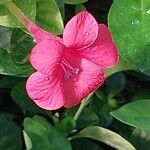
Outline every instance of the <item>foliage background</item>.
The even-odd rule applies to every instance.
[[[69,109],[62,109],[52,112],[43,110],[36,106],[28,97],[25,90],[25,83],[27,78],[34,70],[28,62],[28,55],[35,44],[34,40],[30,36],[27,32],[14,16],[10,13],[5,4],[11,0],[0,0],[0,77],[0,149],[7,150],[20,150],[25,149],[42,150],[91,150],[116,149],[134,149],[133,146],[138,150],[149,150],[150,144],[150,55],[149,51],[150,43],[150,1],[148,0],[95,0],[13,0],[13,1],[28,17],[46,30],[54,34],[59,35],[63,33],[64,24],[79,11],[88,10],[96,19],[100,23],[104,23],[108,25],[112,33],[113,38],[117,45],[120,53],[120,62],[115,68],[106,70],[107,79],[103,86],[94,93],[84,105],[84,108],[78,119],[74,118],[79,106]]]

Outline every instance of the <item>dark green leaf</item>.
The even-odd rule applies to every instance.
[[[150,106],[150,99],[144,100],[145,99],[140,99],[142,100],[139,100],[129,103],[118,109],[112,112],[111,113],[112,117],[113,115],[114,117],[122,122],[135,127],[138,128],[149,130],[150,130],[150,108],[149,110]]]
[[[74,139],[71,141],[73,149],[74,150],[103,150],[100,146],[89,139],[81,138],[77,139]]]
[[[26,93],[25,84],[25,82],[19,82],[19,83],[15,85],[12,89],[11,94],[11,96],[17,105],[19,105],[21,109],[22,108],[25,112],[25,110],[27,111],[34,112],[38,113],[43,111],[45,110],[40,109],[36,104],[35,106],[35,102],[34,104],[31,99],[30,100]]]
[[[1,25],[0,30],[0,48],[3,48],[8,50],[9,52],[10,48],[10,44],[12,31],[10,28],[2,27]]]
[[[20,77],[25,77],[30,75],[34,70],[28,63],[22,64],[18,64],[14,61],[12,56],[10,52],[9,52],[4,49],[0,49],[0,61],[1,59],[0,68],[0,74],[9,75]]]
[[[31,50],[35,44],[33,41],[33,39],[27,34],[22,31],[23,30],[18,29],[14,29],[12,33],[11,44],[11,51],[10,49],[11,55],[12,55],[15,62],[19,64],[23,64],[27,62],[28,62],[28,56]]]
[[[69,116],[65,118],[59,122],[55,125],[57,129],[61,132],[65,134],[67,134],[72,131],[75,127],[75,121],[73,117]]]
[[[130,0],[125,0],[127,1],[121,0],[114,0],[113,4],[109,13],[109,26],[112,32],[113,37],[119,49],[121,56],[130,62],[134,64],[140,68],[142,70],[144,70],[150,68],[150,55],[149,51],[150,43],[150,27],[149,29],[150,23],[150,1],[148,0],[136,0],[138,1]]]
[[[73,138],[79,138],[84,137],[93,139],[104,143],[116,149],[123,150],[135,150],[135,148],[126,140],[122,137],[116,133],[104,128],[97,126],[91,126],[89,127],[88,127],[80,131],[80,132],[73,136]]]
[[[0,113],[0,149],[3,150],[21,150],[22,148],[22,144],[21,129],[12,121],[12,117],[6,114],[3,114],[1,111]]]
[[[131,143],[136,147],[136,150],[149,150],[150,146],[150,132],[144,130],[136,129],[135,129],[130,138]]]
[[[99,120],[98,116],[93,112],[89,109],[88,108],[84,108],[84,109],[79,117],[77,121],[77,125],[76,123],[77,128],[81,128],[86,127],[91,125],[95,125],[98,124]]]
[[[43,118],[39,117],[34,117],[32,118],[26,118],[24,122],[24,126],[25,130],[31,139],[32,145],[32,149],[39,150],[43,149],[44,150],[71,150],[71,146],[69,142],[66,138],[62,135],[49,123]]]
[[[108,98],[109,99],[113,98],[115,96],[124,88],[125,84],[125,77],[123,73],[119,73],[114,75],[113,75],[107,78],[106,83],[106,90]]]
[[[79,4],[89,1],[87,0],[64,0],[64,3],[69,4]]]
[[[20,81],[24,79],[10,76],[4,76],[0,81],[0,88],[11,88],[15,85]]]

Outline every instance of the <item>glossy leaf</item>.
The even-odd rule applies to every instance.
[[[10,46],[11,46],[10,44],[11,42],[10,43],[11,39],[12,30],[10,28],[2,27],[1,25],[0,30],[0,48],[3,48],[8,50],[9,51],[10,50]]]
[[[87,0],[64,0],[64,3],[69,4],[79,4],[89,1]]]
[[[8,114],[3,114],[1,111],[0,114],[0,149],[3,150],[10,150],[11,147],[11,150],[21,150],[22,148],[22,143],[21,130],[12,120],[12,116],[11,116]]]
[[[4,5],[0,5],[0,25],[10,27],[18,27],[16,28],[20,27],[24,27],[23,26],[18,20]],[[35,0],[14,0],[14,2],[16,5],[17,6],[24,12],[26,16],[28,16],[31,20],[35,20],[36,12],[36,5]]]
[[[91,126],[89,127],[88,127],[80,131],[80,132],[73,136],[73,138],[79,138],[84,137],[93,139],[104,143],[116,149],[125,150],[135,150],[135,148],[126,140],[122,137],[116,133],[104,128],[97,126]]]
[[[125,84],[125,77],[123,73],[119,73],[114,75],[113,75],[107,78],[106,83],[106,90],[108,98],[109,99],[113,98],[115,96],[124,88]]]
[[[65,17],[65,14],[64,1],[62,0],[55,0],[60,11],[61,15],[64,21]]]
[[[4,49],[0,49],[0,61],[1,59],[0,68],[0,74],[9,75],[20,77],[25,77],[30,75],[34,70],[28,63],[22,64],[18,64],[15,62],[14,61],[10,53],[9,53]]]
[[[31,50],[34,46],[36,44],[32,41],[34,40],[29,35],[25,33],[20,29],[14,29],[12,33],[11,42],[11,48],[10,52],[14,60],[17,64],[24,64],[28,62],[28,57]]]
[[[37,0],[37,13],[36,20],[39,25],[46,30],[52,33],[57,34],[62,34],[63,30],[63,22],[60,11],[59,10],[56,4],[55,0]]]
[[[118,109],[112,112],[111,113],[112,116],[124,123],[130,125],[134,127],[143,129],[150,130],[150,108],[149,110],[150,106],[150,99],[146,99],[148,100],[140,99],[142,100],[139,100],[129,103]]]
[[[57,131],[51,124],[47,122],[44,118],[35,116],[36,117],[30,118],[26,118],[24,121],[24,126],[25,130],[31,139],[32,143],[32,149],[40,150],[42,149],[46,150],[50,149],[55,150],[71,150],[71,146],[69,142],[66,138]]]
[[[149,51],[150,43],[150,27],[149,29],[150,23],[150,1],[148,0],[136,0],[138,1],[130,0],[125,0],[127,1],[119,0],[114,0],[113,4],[109,13],[109,28],[111,29],[113,37],[119,49],[121,56],[127,60],[128,61],[134,64],[139,68],[142,70],[146,70],[146,69],[150,68],[150,55]]]

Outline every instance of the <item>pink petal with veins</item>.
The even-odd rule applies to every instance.
[[[66,47],[73,48],[77,48],[86,47],[92,44],[96,39],[98,35],[98,25],[96,21],[92,15],[90,13],[86,12],[81,12],[71,19],[67,24],[64,30],[63,37],[63,41]]]
[[[99,27],[99,33],[98,37],[94,43],[90,46],[86,48],[82,48],[73,50],[70,50],[71,53],[74,53],[74,55],[79,55],[77,56],[85,58],[89,60],[90,60],[96,64],[98,64],[102,67],[105,68],[109,68],[115,66],[118,62],[118,51],[114,43],[113,43],[111,35],[108,29],[104,24],[100,24]]]
[[[68,54],[65,55],[65,59],[75,68],[79,68],[79,73],[71,78],[71,79],[65,81],[64,87],[65,93],[65,102],[64,106],[68,108],[73,106],[81,102],[81,100],[85,97],[90,93],[100,87],[104,81],[104,75],[103,71],[101,67],[86,59],[77,57],[72,55],[68,53]]]
[[[37,44],[32,50],[29,58],[30,62],[35,69],[44,74],[50,74],[52,69],[53,68],[57,66],[62,59],[64,54],[64,47],[61,43],[54,39],[50,39],[52,40],[45,40]]]
[[[40,107],[47,110],[54,110],[59,108],[63,106],[65,101],[64,96],[64,91],[62,87],[62,74],[61,69],[57,68],[58,70],[53,71],[53,73],[51,76],[45,75],[39,72],[36,72],[31,75],[28,79],[26,85],[26,89],[28,94],[33,101]]]

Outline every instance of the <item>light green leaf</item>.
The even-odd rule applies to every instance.
[[[32,118],[25,118],[24,122],[24,126],[25,130],[29,136],[32,142],[32,149],[39,150],[43,149],[44,150],[70,150],[72,149],[70,144],[68,140],[62,135],[49,123],[43,118],[41,117],[36,116]]]
[[[109,28],[111,29],[113,37],[119,49],[121,56],[127,60],[128,61],[134,64],[139,68],[142,70],[145,70],[150,68],[150,52],[149,54],[150,48],[150,27],[149,29],[150,23],[150,1],[148,0],[119,0],[114,0],[114,1],[110,10],[109,15]]]
[[[89,1],[87,0],[64,0],[64,3],[69,4],[79,4]]]
[[[122,137],[116,133],[104,128],[97,126],[92,126],[88,127],[80,131],[80,132],[73,136],[73,138],[79,138],[84,137],[93,139],[104,143],[118,150],[135,150],[135,148],[126,140]]]
[[[12,1],[13,0],[0,0],[0,5],[4,3]]]
[[[63,27],[63,18],[62,20],[61,14],[59,10],[55,1],[56,0],[37,0],[37,13],[36,20],[39,25],[46,30],[52,33],[57,34],[62,34],[64,28]]]
[[[118,109],[112,112],[111,111],[111,115],[115,117],[117,119],[124,123],[135,127],[138,128],[149,130],[150,130],[150,114],[149,116],[150,112],[150,99],[143,99],[139,100],[129,103]]]
[[[23,134],[24,140],[26,146],[26,150],[31,150],[32,148],[32,143],[30,138],[27,133],[23,130]]]
[[[11,13],[4,5],[0,5],[0,25],[14,28],[14,27],[18,28],[23,27],[23,26],[13,14],[11,14]],[[36,12],[36,5],[35,0],[14,0],[14,2],[21,10],[22,11],[24,12],[26,16],[28,16],[31,20],[35,20]]]

